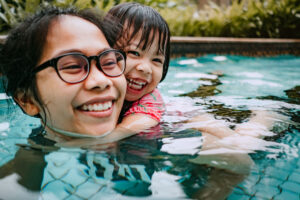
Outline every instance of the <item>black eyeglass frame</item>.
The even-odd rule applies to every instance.
[[[32,73],[35,74],[49,67],[53,67],[56,71],[57,74],[61,80],[67,83],[74,84],[79,83],[85,80],[88,76],[90,72],[91,61],[95,59],[97,68],[107,76],[110,77],[117,77],[121,76],[124,72],[126,67],[126,54],[124,51],[115,49],[108,49],[106,50],[105,50],[99,54],[94,56],[87,56],[81,53],[67,53],[51,59],[38,66],[35,68],[34,69]],[[84,57],[88,62],[88,70],[86,74],[81,80],[73,82],[70,82],[63,79],[58,71],[57,64],[58,60],[63,57],[67,56],[70,55],[78,55]],[[101,56],[109,52],[117,52],[121,54],[123,56],[124,60],[124,65],[123,69],[119,75],[114,75],[112,76],[104,72],[104,71],[101,66],[99,61]]]

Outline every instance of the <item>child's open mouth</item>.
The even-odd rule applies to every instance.
[[[147,83],[146,81],[137,80],[131,79],[127,79],[127,84],[129,88],[137,90],[141,90]]]

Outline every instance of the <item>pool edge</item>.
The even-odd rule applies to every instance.
[[[263,38],[236,38],[214,37],[179,37],[175,36],[171,38],[171,53],[172,57],[184,56],[191,57],[208,54],[232,54],[236,55],[257,56],[269,56],[287,54],[300,55],[300,39],[285,39]]]

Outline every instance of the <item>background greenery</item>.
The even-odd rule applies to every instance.
[[[300,0],[233,0],[231,6],[223,7],[211,3],[200,10],[197,9],[197,0],[174,0],[170,1],[164,0],[138,0],[137,2],[150,6],[158,10],[168,23],[170,27],[173,36],[202,36],[225,37],[251,37],[274,38],[300,38]],[[27,15],[33,12],[41,5],[53,4],[59,6],[63,6],[74,5],[81,8],[88,8],[95,7],[107,11],[113,6],[117,4],[130,1],[131,0],[0,0],[0,33],[5,33],[23,18]]]

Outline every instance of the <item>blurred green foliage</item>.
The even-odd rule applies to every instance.
[[[222,7],[210,2],[204,9],[197,10],[197,0],[174,0],[170,1],[164,0],[137,0],[136,2],[150,6],[158,10],[168,23],[170,27],[173,36],[201,36],[224,37],[251,37],[274,38],[300,38],[300,0],[233,0],[231,6]],[[45,5],[50,4],[60,6],[66,6],[73,5],[82,8],[96,8],[107,11],[113,6],[124,2],[128,2],[132,0],[0,0],[0,32],[6,32],[28,14],[32,13],[41,5]]]
[[[203,9],[198,11],[195,7],[188,7],[183,11],[176,8],[161,10],[159,11],[168,22],[173,35],[188,36],[204,36],[227,37],[250,37],[273,38],[300,38],[300,0],[239,0],[234,0],[230,6],[223,8],[213,3]]]

